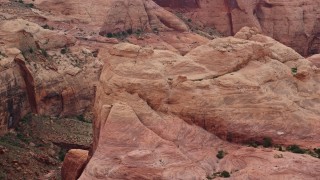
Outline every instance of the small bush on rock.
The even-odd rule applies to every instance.
[[[223,171],[222,173],[221,171],[220,177],[222,177],[226,178],[230,177],[230,173],[227,171]]]
[[[263,138],[263,145],[262,143],[263,147],[267,148],[268,147],[272,147],[273,143],[272,144],[272,139],[268,137],[264,137],[266,138]]]
[[[302,149],[297,145],[291,145],[286,148],[286,149],[291,152],[299,154],[303,154],[307,151],[303,149]]]
[[[218,159],[220,159],[224,158],[224,157],[226,153],[222,150],[218,151],[218,154],[216,156]]]

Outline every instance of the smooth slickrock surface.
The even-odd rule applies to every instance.
[[[319,100],[320,100],[319,71],[313,68],[310,62],[291,49],[268,37],[262,35],[255,29],[244,28],[233,38],[220,38],[198,47],[184,56],[168,51],[154,50],[126,43],[115,45],[110,51],[109,60],[102,72],[96,96],[95,110],[93,155],[80,179],[203,179],[215,172],[229,171],[233,179],[245,179],[259,177],[270,177],[270,179],[313,179],[320,176],[318,159],[305,155],[299,155],[267,149],[258,149],[243,147],[223,141],[236,142],[262,141],[263,136],[273,138],[274,143],[287,145],[296,144],[309,148],[318,147],[320,143]],[[223,150],[229,153],[221,161],[216,156],[218,150]],[[297,73],[293,75],[292,68],[297,68]],[[277,158],[280,153],[284,158]]]

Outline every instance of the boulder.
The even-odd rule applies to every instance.
[[[88,151],[79,149],[72,149],[70,150],[69,150],[64,159],[61,171],[61,175],[63,180],[77,180],[80,176],[82,172],[86,165],[88,157]]]

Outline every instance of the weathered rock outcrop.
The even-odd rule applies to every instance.
[[[124,0],[116,0],[102,1],[104,0],[86,1],[80,2],[76,0],[61,1],[51,0],[47,0],[45,1],[35,2],[41,9],[62,14],[65,18],[69,18],[80,21],[80,23],[85,23],[101,28],[100,33],[102,34],[120,32],[131,30],[132,32],[141,31],[148,31],[150,32],[156,29],[160,31],[167,30],[187,31],[188,27],[177,17],[159,6],[151,0],[138,0],[134,1]]]
[[[265,137],[273,138],[274,143],[286,145],[296,144],[311,148],[320,146],[319,96],[320,92],[319,81],[319,71],[308,61],[293,50],[270,38],[260,34],[254,29],[244,28],[234,37],[217,39],[195,49],[184,56],[168,51],[154,50],[130,44],[120,44],[111,49],[109,60],[102,71],[96,97],[95,106],[96,119],[94,123],[94,134],[93,155],[80,179],[203,179],[217,172],[228,170],[236,180],[265,176],[275,179],[310,179],[319,176],[319,160],[308,156],[281,152],[284,158],[278,158],[278,151],[249,148],[231,144],[221,139],[233,142],[261,141]],[[224,159],[219,161],[216,156],[218,150],[229,152]],[[302,164],[309,168],[301,168]]]
[[[99,102],[101,126],[100,127],[99,144],[85,170],[79,179],[81,180],[102,179],[205,179],[208,177],[214,177],[213,173],[225,171],[231,172],[231,176],[235,179],[244,179],[267,176],[271,179],[312,179],[319,176],[319,169],[320,161],[315,158],[305,155],[297,155],[290,153],[244,147],[229,144],[222,141],[210,133],[196,126],[188,124],[179,118],[161,113],[157,113],[153,110],[137,95],[132,95],[122,92],[122,96],[130,97],[130,105],[135,106],[136,110],[130,107],[129,104],[120,103],[116,103],[111,106]],[[220,161],[216,156],[220,149],[228,154]],[[284,158],[275,158],[277,155]],[[301,168],[301,166],[307,167],[309,168]]]
[[[63,116],[80,114],[88,110],[92,104],[94,97],[95,83],[98,79],[102,64],[85,46],[74,45],[76,41],[73,37],[65,35],[65,34],[44,29],[38,25],[21,19],[16,20],[2,21],[0,25],[1,49],[1,59],[0,63],[1,75],[1,92],[1,120],[1,133],[6,131],[6,127],[13,127],[23,115],[29,112],[45,115]]]
[[[209,1],[187,0],[156,0],[154,1],[165,7],[169,7],[182,12],[195,23],[199,24],[202,27],[210,27],[215,28],[219,31],[227,35],[232,35],[243,27],[246,26],[254,26],[262,30],[267,35],[291,47],[303,55],[320,53],[319,38],[320,27],[319,22],[320,12],[318,8],[320,2],[312,0],[271,0],[223,0]],[[186,10],[181,10],[181,8]]]
[[[173,14],[158,5],[151,0],[139,0],[135,1],[123,0],[116,0],[102,1],[100,0],[79,2],[74,0],[60,1],[47,0],[43,1],[35,1],[36,6],[41,10],[38,14],[47,20],[47,24],[50,24],[54,27],[64,30],[68,29],[68,34],[72,34],[77,37],[89,38],[90,37],[95,37],[99,34],[103,36],[122,38],[126,38],[132,43],[143,46],[152,46],[159,49],[165,49],[173,51],[177,51],[184,55],[192,49],[207,42],[207,39],[199,35],[188,32],[189,28],[184,22]],[[50,10],[50,13],[45,12]]]
[[[20,74],[19,66],[17,64],[8,62],[10,57],[13,59],[13,56],[16,56],[18,52],[14,49],[7,49],[7,52],[5,54],[4,49],[1,49],[0,62],[0,98],[1,102],[0,107],[0,134],[7,131],[7,129],[15,126],[20,118],[21,118],[21,114],[25,114],[30,111],[30,104],[29,106],[27,95],[25,91],[26,88],[23,77]]]
[[[65,157],[61,170],[61,175],[63,180],[75,180],[79,178],[82,172],[85,167],[88,157],[88,151],[79,149],[71,149],[73,150],[69,150]]]

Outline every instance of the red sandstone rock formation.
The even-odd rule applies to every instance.
[[[4,21],[0,22],[1,52],[0,72],[1,76],[1,103],[0,112],[2,115],[0,118],[1,133],[6,132],[7,127],[11,128],[17,123],[20,118],[28,112],[32,112],[36,114],[62,116],[80,114],[89,110],[94,97],[95,83],[98,79],[102,63],[96,58],[92,54],[85,46],[73,45],[76,41],[73,37],[49,30],[43,29],[39,25],[19,19],[18,20]],[[63,48],[66,52],[64,53],[60,52]]]
[[[227,35],[233,34],[245,26],[254,26],[263,30],[264,34],[268,35],[285,44],[291,47],[303,55],[314,54],[320,52],[319,41],[319,35],[320,30],[319,21],[320,12],[318,8],[320,6],[319,1],[309,0],[295,0],[291,1],[275,0],[223,0],[207,1],[185,0],[156,0],[154,1],[165,7],[169,7],[175,11],[180,11],[194,22],[204,27],[212,27]],[[227,13],[231,11],[231,14]]]
[[[61,175],[63,180],[75,180],[79,178],[82,172],[85,167],[87,161],[88,155],[88,151],[77,149],[71,149],[73,150],[69,150],[65,157],[61,170]]]
[[[70,18],[79,21],[79,23],[86,23],[101,29],[100,32],[102,34],[126,31],[130,29],[134,32],[138,31],[146,31],[150,32],[154,29],[161,31],[167,30],[187,31],[188,27],[178,18],[173,14],[163,9],[151,0],[137,0],[133,1],[125,0],[112,0],[104,1],[100,0],[79,2],[75,0],[60,1],[52,0],[44,0],[46,1],[34,2],[42,9],[64,16],[64,18]]]
[[[287,145],[296,144],[311,148],[320,146],[319,97],[319,71],[313,67],[311,63],[293,50],[274,40],[258,33],[256,29],[244,28],[233,37],[217,39],[195,49],[184,56],[168,51],[149,49],[126,43],[115,45],[110,51],[110,57],[101,74],[95,102],[95,110],[93,155],[80,178],[81,180],[92,179],[202,179],[224,170],[231,172],[231,176],[236,179],[244,179],[267,176],[273,179],[311,179],[320,175],[318,159],[305,155],[297,155],[285,152],[243,147],[228,142],[262,141],[263,136],[273,138],[274,143]],[[229,153],[221,161],[216,156],[218,150],[223,150]],[[291,68],[297,68],[297,72],[293,73]],[[284,158],[277,158],[280,152]]]
[[[41,24],[50,23],[56,30],[46,30],[31,22],[22,20],[0,20],[0,95],[2,104],[0,106],[0,133],[5,132],[8,126],[13,126],[21,116],[30,111],[41,114],[52,115],[68,115],[77,114],[90,109],[102,62],[106,62],[99,82],[95,105],[94,137],[92,157],[80,179],[202,179],[213,176],[215,172],[229,171],[234,179],[247,179],[267,176],[273,179],[313,179],[320,176],[319,160],[306,155],[298,155],[266,149],[256,149],[233,144],[254,141],[261,142],[264,137],[271,137],[275,143],[287,145],[297,144],[307,148],[319,147],[320,72],[317,66],[317,56],[309,58],[310,62],[291,49],[272,39],[258,33],[259,29],[296,48],[308,41],[308,52],[318,48],[315,32],[319,31],[313,16],[317,17],[317,10],[312,7],[318,2],[310,1],[303,3],[297,0],[287,4],[283,1],[247,1],[233,0],[227,1],[157,0],[160,5],[176,8],[189,8],[183,13],[204,26],[216,26],[220,31],[232,34],[245,25],[256,26],[257,29],[244,28],[233,37],[218,39],[208,42],[207,38],[188,32],[188,27],[180,20],[170,13],[149,0],[78,1],[26,0],[26,2],[33,2],[38,9],[27,9],[30,16],[24,17]],[[88,152],[71,151],[67,156],[63,169],[63,178],[75,179],[80,175]],[[126,43],[118,44],[119,40],[103,37],[98,34],[128,30],[130,28],[147,32],[144,36],[130,36],[127,41],[141,46]],[[216,153],[220,150],[228,153],[222,160],[217,160]],[[16,19],[16,15],[2,13],[1,18]],[[286,16],[288,23],[273,15],[280,11],[282,16]],[[295,34],[301,40],[297,47],[292,39]],[[302,23],[300,17],[301,13],[308,20]],[[111,44],[117,44],[109,50]],[[286,27],[293,24],[293,29]]]

